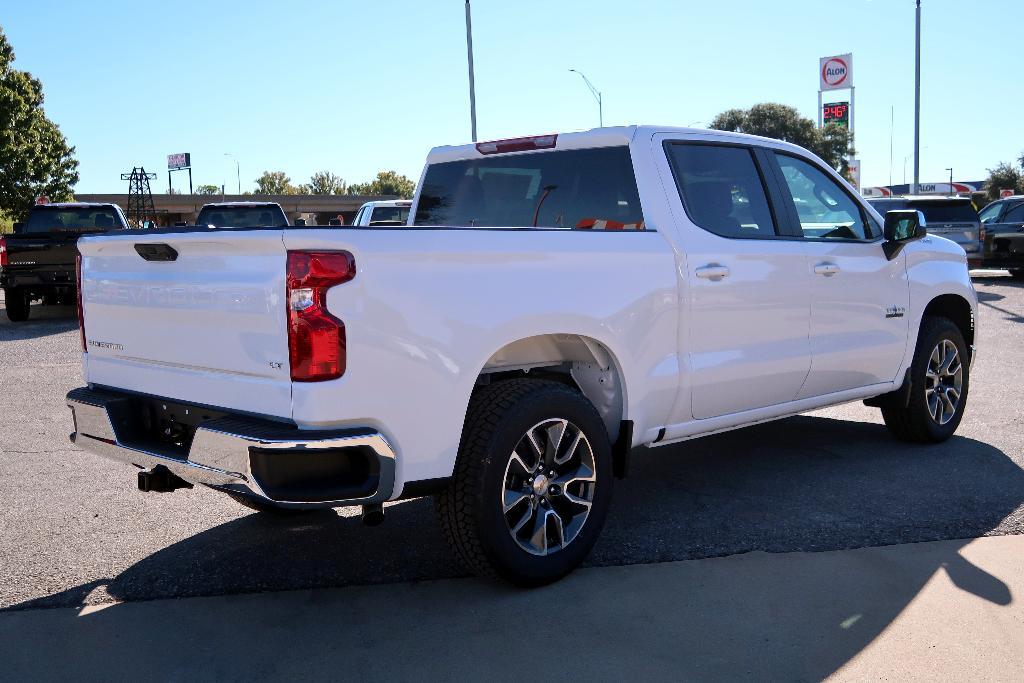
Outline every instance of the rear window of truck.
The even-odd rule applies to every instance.
[[[527,153],[431,164],[426,171],[414,222],[418,226],[495,227],[516,227],[639,230],[645,229],[634,173],[627,146],[601,148]]]
[[[24,233],[76,232],[104,231],[114,229],[121,229],[122,225],[113,208],[105,207],[70,208],[60,207],[44,208],[36,207],[31,210],[23,229]]]
[[[287,221],[281,210],[275,206],[265,207],[208,207],[202,209],[196,221],[196,225],[212,225],[216,227],[288,227]]]
[[[369,226],[380,225],[403,225],[407,222],[410,207],[374,207],[369,222]]]

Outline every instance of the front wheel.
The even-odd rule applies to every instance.
[[[923,443],[941,442],[953,435],[963,417],[969,389],[969,358],[967,346],[960,329],[951,321],[945,318],[928,316],[923,319],[910,374],[911,387],[908,401],[904,405],[895,399],[882,406],[882,413],[885,424],[894,435],[901,440]]]
[[[23,289],[17,288],[9,288],[4,291],[5,295],[5,301],[6,315],[11,322],[23,322],[28,320],[30,312],[30,300],[28,296],[28,292]]]
[[[476,574],[501,577],[520,586],[545,585],[566,575],[582,562],[600,535],[610,502],[612,482],[611,447],[606,428],[592,404],[573,388],[551,381],[515,379],[488,385],[475,392],[470,402],[452,482],[447,490],[437,497],[437,513],[444,535],[462,563]]]

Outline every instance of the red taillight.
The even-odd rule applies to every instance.
[[[302,382],[324,381],[339,378],[344,374],[346,366],[346,340],[344,324],[328,312],[326,305],[326,292],[332,287],[353,279],[356,273],[354,257],[347,251],[321,252],[289,251],[287,255],[287,278],[289,353],[292,380]]]
[[[4,237],[0,236],[0,267],[4,267],[8,266],[8,258],[6,240]]]
[[[476,148],[480,154],[492,154],[525,151],[554,148],[556,146],[557,134],[507,139],[477,143]]]
[[[85,334],[83,302],[82,281],[82,258],[81,253],[76,253],[76,301],[77,315],[80,333],[81,348],[83,352],[87,352],[86,338]]]

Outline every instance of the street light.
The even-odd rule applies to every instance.
[[[946,168],[945,170],[949,171],[949,193],[950,195],[954,194],[953,181],[953,168]]]
[[[230,157],[235,160],[236,164],[236,177],[238,190],[238,194],[241,195],[240,182],[240,167],[239,162],[237,158],[234,154],[230,153],[224,153],[224,156]]]
[[[599,126],[603,128],[603,105],[601,92],[597,90],[585,75],[581,72],[575,69],[569,69],[570,72],[574,72],[581,76],[591,93],[594,97],[598,104],[599,110]]]

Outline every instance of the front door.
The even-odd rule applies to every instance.
[[[811,300],[810,333],[811,369],[798,397],[807,398],[893,381],[904,359],[908,337],[909,290],[904,254],[889,261],[883,253],[880,227],[841,182],[808,159],[775,151],[775,169],[788,214],[786,230],[803,240],[807,250]]]
[[[809,326],[810,288],[805,247],[801,241],[781,237],[775,210],[766,191],[758,154],[749,146],[719,143],[667,140],[664,146],[681,202],[678,235],[685,253],[681,353],[687,364],[684,374],[690,389],[688,398],[682,394],[672,417],[674,422],[710,418],[793,401],[810,368]]]

